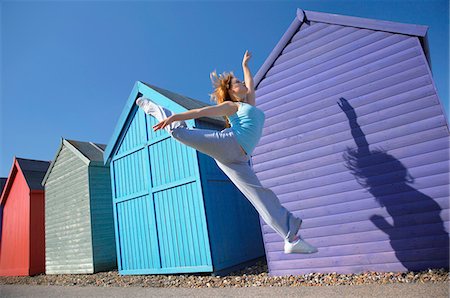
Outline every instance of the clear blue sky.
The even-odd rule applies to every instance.
[[[448,0],[421,0],[373,1],[365,0],[315,1],[139,1],[0,1],[1,25],[0,177],[7,177],[14,156],[42,160],[53,160],[61,137],[107,144],[128,96],[135,82],[141,80],[208,103],[211,90],[209,72],[215,69],[220,72],[233,70],[237,76],[242,77],[241,61],[246,49],[254,54],[249,63],[252,73],[256,73],[295,17],[297,8],[309,10],[429,26],[429,38],[433,75],[445,113],[449,116],[448,73],[449,57]]]

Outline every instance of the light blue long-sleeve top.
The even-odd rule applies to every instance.
[[[263,111],[256,107],[250,104],[243,102],[238,102],[239,106],[238,110],[235,114],[228,116],[229,121],[232,129],[236,137],[238,142],[243,148],[247,154],[251,154],[259,141],[262,134],[263,127],[265,119],[265,115]]]

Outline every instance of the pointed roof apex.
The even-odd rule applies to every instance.
[[[308,25],[312,22],[316,22],[333,24],[388,32],[413,36],[417,36],[421,42],[428,62],[431,64],[429,55],[427,38],[426,35],[428,28],[428,26],[387,21],[381,20],[327,13],[305,10],[297,8],[295,17],[291,24],[267,58],[254,77],[254,85],[256,90],[259,84],[283,50],[304,23]]]
[[[389,32],[416,36],[421,37],[425,36],[429,26],[412,24],[374,19],[343,15],[305,10],[297,8],[297,19],[301,22],[308,22],[310,21],[342,25]]]
[[[13,164],[9,175],[7,179],[2,193],[0,199],[0,205],[4,205],[7,197],[17,173],[20,171],[23,175],[28,186],[30,190],[44,190],[41,184],[41,182],[47,170],[50,165],[50,161],[46,161],[30,159],[21,158],[14,156]]]
[[[42,186],[45,186],[47,180],[61,151],[63,146],[64,145],[83,161],[86,165],[95,164],[103,166],[103,157],[104,149],[107,145],[97,143],[89,142],[74,140],[65,139],[61,137],[59,148],[58,148],[54,158],[47,170],[44,177],[41,182]]]
[[[137,109],[135,101],[139,96],[146,96],[152,98],[157,104],[161,104],[175,113],[185,112],[187,110],[209,106],[209,104],[153,85],[140,81],[136,81],[133,89],[127,100],[110,139],[105,149],[104,158],[104,165],[108,164],[111,160],[113,152],[125,128],[127,122]],[[225,126],[225,121],[224,117],[201,117],[198,119],[220,126]],[[195,119],[190,119],[185,121],[189,124],[195,124]]]

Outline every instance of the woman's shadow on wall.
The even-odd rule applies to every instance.
[[[364,134],[357,122],[357,116],[353,108],[345,98],[340,98],[339,106],[345,113],[349,121],[351,132],[357,147],[347,149],[344,153],[345,166],[351,171],[360,185],[367,189],[392,218],[392,225],[382,216],[375,214],[369,217],[373,224],[389,236],[391,246],[394,250],[397,258],[408,271],[436,268],[449,267],[449,238],[440,216],[441,206],[432,198],[419,191],[410,185],[414,183],[414,178],[408,173],[408,169],[396,158],[381,149],[370,149]]]

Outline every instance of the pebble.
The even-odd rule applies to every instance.
[[[182,287],[189,288],[212,288],[235,287],[270,287],[289,286],[293,287],[304,286],[358,285],[369,284],[414,283],[446,283],[450,281],[448,269],[431,269],[415,272],[367,272],[356,274],[320,273],[311,273],[302,275],[276,276],[268,276],[267,265],[265,261],[258,261],[255,265],[221,276],[215,276],[195,274],[145,275],[119,275],[117,270],[92,274],[65,274],[49,275],[41,274],[33,276],[0,276],[0,284],[13,284],[75,286],[124,287],[153,287],[176,288]]]

